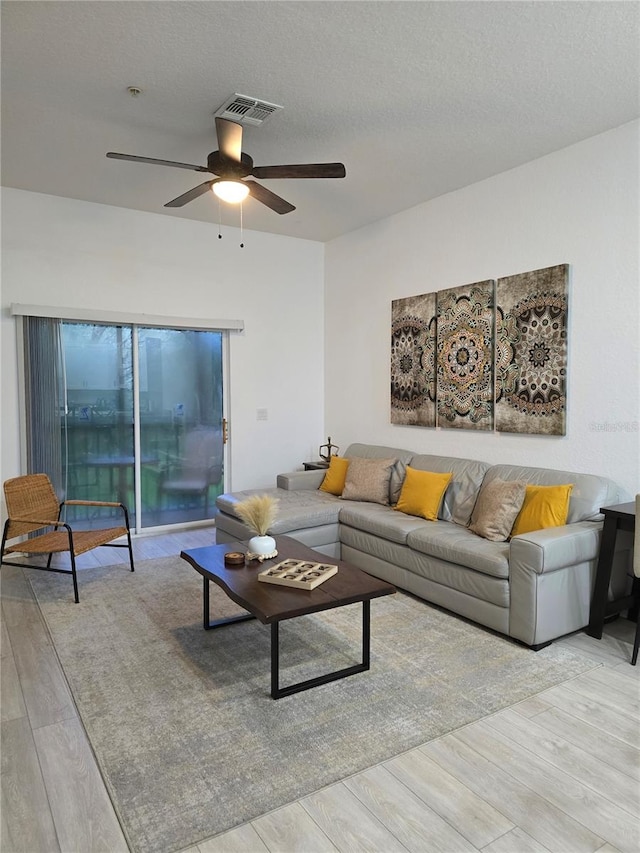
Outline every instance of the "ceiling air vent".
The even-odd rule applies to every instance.
[[[235,121],[236,123],[257,126],[261,125],[271,117],[274,113],[283,109],[281,106],[251,97],[236,93],[216,112],[215,116]]]

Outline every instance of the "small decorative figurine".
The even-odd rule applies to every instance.
[[[329,462],[332,456],[337,456],[339,448],[337,445],[332,445],[331,441],[331,437],[329,435],[328,439],[328,443],[319,447],[319,454],[320,458],[328,462]],[[322,452],[326,450],[326,452]]]

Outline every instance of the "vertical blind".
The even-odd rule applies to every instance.
[[[62,451],[60,436],[60,410],[61,390],[63,378],[62,373],[61,323],[59,319],[40,317],[25,317],[24,330],[24,343],[26,402],[27,423],[31,426],[27,432],[27,473],[47,472],[57,493],[61,495],[66,493],[66,479],[63,474]]]

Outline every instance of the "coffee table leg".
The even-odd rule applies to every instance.
[[[359,673],[370,669],[370,601],[366,600],[362,602],[362,663],[307,680],[280,688],[279,683],[279,622],[271,623],[271,695],[273,699],[277,699]]]
[[[248,613],[230,617],[223,618],[212,621],[210,619],[210,591],[209,586],[210,582],[208,578],[203,577],[203,626],[205,630],[209,630],[233,623],[245,621],[256,618],[253,614]]]
[[[209,579],[203,577],[203,626],[205,630],[209,630],[210,618],[210,598]]]
[[[363,602],[362,623],[362,644],[363,656],[362,667],[363,671],[370,669],[370,601],[368,600]]]
[[[277,699],[284,695],[279,688],[279,623],[275,622],[271,624],[271,695],[273,699]]]

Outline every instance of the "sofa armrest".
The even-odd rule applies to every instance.
[[[522,570],[543,574],[596,559],[598,555],[602,523],[587,521],[531,532],[514,537],[511,541],[509,562],[511,575]]]
[[[286,490],[317,490],[322,483],[327,470],[312,470],[310,471],[298,471],[280,474],[277,477],[277,487]]]

